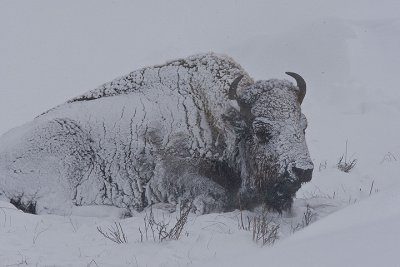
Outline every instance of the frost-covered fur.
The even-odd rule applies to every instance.
[[[298,99],[299,89],[290,82],[283,80],[272,80],[255,82],[232,58],[209,53],[169,62],[163,65],[140,69],[71,100],[39,116],[31,122],[9,132],[0,138],[0,194],[24,207],[33,203],[37,213],[65,213],[74,205],[108,204],[133,210],[141,210],[150,204],[159,202],[176,203],[181,199],[192,199],[197,212],[206,212],[226,210],[241,205],[245,207],[264,202],[279,210],[290,207],[292,198],[302,183],[311,179],[311,172],[305,179],[297,170],[313,170],[304,137],[305,118],[301,111]],[[234,80],[242,76],[237,88],[237,99],[229,99],[229,93]]]

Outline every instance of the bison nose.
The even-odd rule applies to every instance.
[[[312,176],[313,169],[303,169],[295,167],[293,167],[293,171],[297,177],[302,183],[305,182],[309,182],[311,180]]]

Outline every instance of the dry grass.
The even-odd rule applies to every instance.
[[[97,227],[98,232],[104,236],[106,238],[118,244],[127,243],[128,243],[128,241],[123,229],[120,223],[114,222],[115,226],[112,226],[107,229],[108,230],[104,230],[100,227]]]
[[[192,201],[181,202],[179,209],[179,214],[176,219],[177,219],[176,223],[169,229],[169,225],[170,222],[166,222],[165,217],[160,220],[156,220],[154,216],[152,208],[150,208],[150,213],[145,215],[144,220],[144,232],[139,226],[140,240],[142,243],[145,239],[147,242],[150,238],[154,241],[161,242],[167,240],[179,240],[182,232],[187,222],[189,214],[192,208]]]
[[[238,226],[240,230],[251,231],[252,235],[253,241],[263,246],[266,245],[273,245],[279,238],[278,232],[280,228],[280,225],[273,222],[272,216],[268,216],[269,214],[268,210],[265,207],[261,213],[261,214],[257,215],[253,217],[246,216],[244,220],[242,211],[240,211],[240,218],[238,221]]]
[[[346,140],[346,145],[345,152],[340,158],[338,163],[337,164],[337,168],[342,171],[346,173],[348,173],[355,167],[357,163],[357,159],[348,158],[347,155],[348,147],[348,143]]]
[[[302,221],[295,226],[293,227],[292,225],[292,231],[293,233],[297,231],[310,225],[311,223],[315,221],[316,214],[313,210],[308,204],[305,211],[303,214]]]

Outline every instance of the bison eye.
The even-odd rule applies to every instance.
[[[268,123],[262,121],[256,120],[253,123],[253,130],[255,135],[260,143],[264,143],[269,141],[272,137],[271,130],[270,132],[271,127],[272,126]]]
[[[267,132],[257,132],[256,135],[258,139],[261,143],[267,142],[271,137],[269,133]]]
[[[259,142],[263,143],[268,142],[269,138],[270,140],[272,136],[270,132],[265,128],[256,128],[255,127],[254,132],[256,136],[259,141]]]

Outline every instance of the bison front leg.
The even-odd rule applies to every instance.
[[[227,209],[228,202],[227,191],[221,186],[214,182],[208,177],[197,175],[191,175],[189,174],[178,179],[177,184],[183,184],[185,188],[184,189],[186,193],[183,198],[193,202],[193,212],[200,214],[215,212],[221,212]]]
[[[149,204],[164,202],[175,204],[179,203],[181,201],[189,201],[193,203],[193,212],[200,214],[225,211],[228,205],[228,191],[208,177],[199,174],[192,170],[184,170],[183,165],[175,168],[159,168],[158,171],[148,185],[146,192]]]

